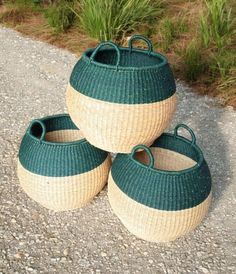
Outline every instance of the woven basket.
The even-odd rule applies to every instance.
[[[24,136],[20,146],[18,162],[18,175],[20,183],[25,192],[33,199],[47,208],[57,211],[67,210],[81,207],[90,201],[97,193],[101,191],[107,181],[110,165],[110,157],[107,152],[98,149],[89,144],[83,137],[81,133],[71,120],[67,114],[48,117],[32,121]]]
[[[193,230],[202,220],[206,214],[211,200],[211,176],[206,162],[200,149],[196,144],[196,140],[193,132],[185,125],[178,125],[175,129],[175,133],[171,134],[165,133],[155,141],[151,148],[141,145],[134,147],[131,154],[118,154],[113,163],[108,182],[108,195],[111,206],[115,213],[130,232],[143,239],[154,242],[162,242],[171,241]],[[181,127],[187,128],[192,137],[191,141],[178,135],[177,130]]]
[[[92,144],[107,151],[128,153],[136,145],[140,143],[150,146],[156,138],[161,135],[168,125],[176,107],[175,83],[173,75],[166,58],[158,53],[154,53],[151,42],[147,39],[141,36],[136,35],[129,39],[129,48],[120,48],[112,42],[106,42],[99,44],[97,48],[88,50],[83,54],[81,59],[76,64],[71,75],[66,94],[67,107],[70,115],[75,124],[82,130],[87,140]],[[139,39],[146,42],[149,50],[133,49],[132,45],[133,41]],[[111,48],[104,48],[109,45]]]

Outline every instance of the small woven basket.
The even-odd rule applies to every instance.
[[[23,138],[20,146],[18,162],[18,175],[21,186],[28,195],[30,197],[45,207],[57,211],[79,208],[89,202],[95,195],[101,191],[107,181],[109,171],[111,162],[108,153],[98,149],[89,144],[67,114],[62,114],[48,117],[32,121]]]
[[[121,221],[130,232],[143,239],[154,242],[162,242],[171,241],[193,230],[202,220],[207,213],[211,199],[211,177],[209,169],[201,151],[196,144],[195,136],[192,130],[185,125],[178,125],[175,129],[174,134],[165,133],[155,141],[151,148],[141,145],[134,147],[131,154],[118,154],[113,163],[108,182],[108,194],[110,203],[112,208]],[[191,141],[183,137],[179,136],[177,132],[180,127],[186,128],[190,133],[192,137]]]
[[[173,75],[166,58],[160,54],[153,52],[153,48],[151,42],[147,38],[137,35],[130,38],[128,48],[119,47],[115,44],[111,42],[100,43],[96,49],[90,49],[85,52],[75,66],[72,72],[66,94],[67,105],[69,114],[74,122],[83,132],[87,140],[92,144],[107,151],[128,153],[136,145],[141,143],[150,146],[156,138],[162,134],[169,124],[176,107],[175,82]],[[139,39],[145,41],[148,46],[148,50],[134,49],[132,45],[133,41]],[[109,45],[111,48],[104,48]]]

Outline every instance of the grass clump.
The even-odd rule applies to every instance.
[[[101,41],[104,40],[119,40],[123,38],[128,33],[132,32],[136,30],[141,26],[148,23],[156,18],[160,11],[161,10],[159,1],[145,0],[140,1],[138,0],[80,0],[79,8],[79,12],[75,12],[79,18],[81,25],[85,31],[90,37],[95,38]]]
[[[170,46],[173,42],[176,36],[176,31],[174,23],[169,19],[164,19],[161,23],[161,41],[162,39],[161,45],[164,51],[166,51],[168,50]]]
[[[62,0],[57,3],[55,3],[49,6],[44,13],[49,25],[54,29],[55,33],[65,32],[68,29],[73,25],[75,19],[75,15],[73,11],[73,9],[74,1],[70,1]]]
[[[227,6],[227,0],[206,0],[206,11],[201,15],[200,20],[200,29],[201,39],[204,47],[209,47],[210,43],[215,44],[218,49],[220,49],[230,44],[232,36],[234,32],[234,20],[232,14],[232,8]]]
[[[35,13],[39,13],[42,9],[31,0],[8,0],[3,2],[3,3],[5,7],[6,8],[4,12],[0,14],[0,22],[4,23],[6,22],[10,24],[15,25],[19,24],[27,19],[27,17]]]
[[[220,96],[224,101],[226,103],[230,103],[236,106],[236,68],[232,68],[234,69],[231,69],[227,76],[222,80],[219,81],[218,85],[217,90]]]
[[[193,40],[181,53],[183,59],[184,65],[184,71],[185,77],[187,80],[192,82],[197,80],[199,76],[200,75],[205,71],[207,70],[207,66],[206,62],[204,62],[203,58],[199,44],[195,41]]]
[[[212,61],[210,67],[211,71],[213,74],[213,76],[215,76],[219,75],[223,80],[227,78],[227,76],[231,74],[233,72],[231,71],[236,71],[236,50],[232,51],[228,50],[230,51],[223,51],[217,52],[214,54],[213,55]]]
[[[216,89],[222,94],[227,92],[231,94],[231,97],[236,95],[231,91],[236,90],[235,72],[236,70],[236,51],[233,45],[235,41],[235,16],[232,11],[233,3],[232,1],[222,0],[206,0],[206,9],[203,13],[200,18],[200,36],[201,40],[204,50],[209,52],[208,57],[210,59],[209,68],[209,75],[217,84]],[[228,95],[225,94],[224,97],[228,99]]]
[[[186,32],[188,28],[184,18],[180,19],[181,18],[177,18],[177,20],[172,20],[168,18],[166,18],[162,20],[160,24],[160,31],[161,45],[162,49],[166,52],[170,50],[170,46],[172,45],[174,41],[180,37],[181,33]]]

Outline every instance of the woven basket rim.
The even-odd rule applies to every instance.
[[[79,140],[67,142],[53,142],[45,140],[41,140],[35,136],[31,134],[30,129],[28,128],[25,134],[29,135],[34,141],[41,144],[42,143],[49,146],[66,146],[81,145],[86,144],[89,142],[84,138]],[[69,115],[70,114],[64,113],[60,114],[46,116],[38,119],[36,120],[43,122],[47,120],[55,119],[59,118],[60,119],[61,117],[65,117],[71,120],[72,121]],[[80,130],[76,125],[74,126],[79,130]],[[67,129],[70,130],[70,128]],[[75,129],[74,127],[73,129]]]
[[[160,136],[163,138],[167,136],[173,138],[174,138],[189,145],[190,146],[198,153],[199,159],[194,166],[189,168],[178,171],[164,170],[153,167],[151,167],[140,162],[134,159],[132,153],[128,154],[127,156],[137,165],[142,168],[147,169],[157,174],[174,175],[174,176],[178,175],[182,175],[188,173],[193,172],[200,168],[204,161],[204,157],[202,152],[200,148],[195,144],[194,144],[189,140],[188,139],[181,136],[175,136],[174,134],[168,133],[164,133]],[[155,142],[159,139],[156,139],[152,145],[151,144],[150,148],[154,147],[158,148],[158,146],[154,146]]]
[[[113,70],[124,71],[128,71],[133,72],[131,71],[150,70],[155,70],[159,69],[167,64],[168,64],[168,62],[167,58],[163,55],[157,52],[151,52],[148,56],[148,51],[144,49],[132,49],[132,52],[134,52],[147,55],[147,57],[151,56],[157,58],[162,61],[162,62],[156,65],[146,66],[137,67],[131,66],[133,67],[127,67],[112,65],[110,65],[95,61],[91,61],[89,54],[90,54],[97,48],[89,48],[83,53],[81,58],[86,62],[89,64],[92,64],[96,66],[105,68]],[[119,47],[120,52],[121,51],[130,51],[130,49],[126,47]],[[114,51],[114,49],[106,48],[105,49],[101,49],[100,52],[113,51]]]

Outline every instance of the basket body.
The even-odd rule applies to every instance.
[[[99,193],[106,183],[111,162],[110,157],[107,153],[94,147],[88,143],[67,114],[48,117],[33,121],[23,137],[20,147],[18,162],[18,175],[21,186],[28,195],[30,197],[45,207],[57,211],[79,208],[89,202],[95,195]],[[44,127],[43,133],[41,127]]]
[[[207,213],[211,199],[211,178],[209,169],[199,148],[183,137],[175,136],[171,134],[164,134],[156,140],[150,149],[154,161],[152,166],[150,159],[145,151],[138,152],[132,155],[119,154],[113,163],[108,182],[108,194],[110,203],[113,210],[128,230],[139,238],[154,242],[165,242],[172,241],[181,236],[191,231],[200,224]]]
[[[74,122],[83,132],[89,142],[97,147],[107,151],[127,153],[136,145],[140,143],[148,145],[152,144],[155,139],[162,134],[165,129],[169,124],[176,107],[175,82],[172,72],[166,59],[160,54],[143,50],[126,48],[104,49],[103,50],[99,44],[98,48],[89,50],[85,52],[75,66],[72,72],[66,94],[66,100],[69,114]],[[118,58],[117,51],[119,52]]]

